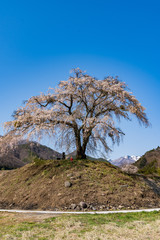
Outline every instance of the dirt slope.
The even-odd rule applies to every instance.
[[[102,210],[128,208],[139,208],[160,207],[160,192],[153,191],[155,183],[160,190],[159,181],[156,182],[149,178],[146,182],[142,177],[136,176],[130,176],[121,172],[120,170],[109,163],[99,162],[101,161],[79,160],[72,161],[66,160],[43,161],[38,159],[35,163],[25,165],[23,168],[7,171],[6,170],[0,171],[0,208],[38,209],[57,210],[66,210],[71,208],[75,208],[75,210],[81,210],[79,203],[82,201],[87,203],[87,209],[91,210]],[[65,187],[65,182],[68,181],[73,185],[70,187]],[[153,184],[148,184],[153,181]]]

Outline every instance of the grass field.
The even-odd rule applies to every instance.
[[[147,213],[141,212],[143,213],[129,213],[125,214],[121,213],[117,214],[99,215],[60,215],[52,217],[48,215],[28,214],[6,213],[0,213],[0,240],[12,240],[16,239],[29,240],[52,240],[50,239],[59,240],[77,240],[81,239],[88,240],[115,240],[113,239],[128,240],[132,239],[137,240],[146,239],[155,240],[160,240],[160,212],[153,212]]]

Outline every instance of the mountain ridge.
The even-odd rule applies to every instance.
[[[126,155],[126,156],[121,157],[114,160],[109,160],[110,163],[114,165],[119,167],[123,167],[125,165],[132,164],[136,162],[140,157],[140,156],[131,155],[130,157],[130,155]]]
[[[44,160],[48,160],[60,158],[62,157],[62,154],[48,147],[37,142],[32,141],[28,142],[25,141],[17,145],[15,149],[11,149],[7,152],[2,154],[1,152],[0,157],[0,169],[13,169],[21,167],[27,164],[27,163],[31,163],[34,159],[35,157],[40,158]]]

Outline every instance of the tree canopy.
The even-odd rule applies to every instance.
[[[128,89],[126,84],[118,79],[118,77],[105,77],[104,80],[99,80],[87,74],[78,68],[73,70],[72,74],[67,81],[61,81],[58,87],[54,89],[50,88],[48,93],[32,97],[24,103],[25,104],[14,112],[12,121],[6,122],[4,126],[7,132],[6,135],[15,138],[19,138],[24,137],[28,138],[35,137],[41,138],[46,134],[55,138],[57,138],[59,144],[67,149],[70,147],[76,149],[77,155],[76,157],[80,159],[86,158],[86,151],[95,151],[99,148],[103,148],[106,152],[110,149],[108,145],[108,139],[111,139],[113,143],[119,142],[121,137],[124,133],[120,128],[116,126],[116,119],[120,120],[123,118],[131,121],[131,115],[134,115],[143,125],[148,126],[149,124],[144,108]]]

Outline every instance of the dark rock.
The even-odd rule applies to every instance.
[[[87,204],[84,202],[80,202],[79,204],[81,208],[87,208]]]

